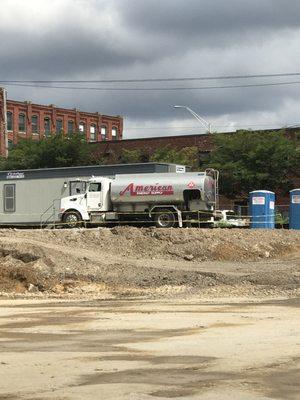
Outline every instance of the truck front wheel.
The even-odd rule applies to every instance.
[[[80,214],[76,211],[71,210],[66,212],[65,213],[63,216],[63,222],[65,227],[70,228],[81,227],[82,225],[82,219]]]
[[[155,226],[158,228],[170,228],[175,226],[176,222],[176,218],[174,214],[171,210],[167,209],[160,209],[162,210],[155,211],[155,218],[154,216]]]

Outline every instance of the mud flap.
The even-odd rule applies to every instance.
[[[183,227],[182,212],[178,209],[175,207],[176,212],[177,212],[178,221],[178,225],[181,229]]]

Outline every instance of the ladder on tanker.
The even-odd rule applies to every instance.
[[[215,199],[214,203],[215,207],[215,211],[219,209],[219,171],[214,169],[208,168],[205,171],[206,174],[211,176],[214,179],[215,183],[215,191],[214,195]]]

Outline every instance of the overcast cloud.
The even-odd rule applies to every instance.
[[[295,0],[157,0],[1,0],[0,25],[0,80],[14,80],[131,79],[280,73],[300,71],[300,2]],[[124,115],[125,124],[125,137],[154,136],[203,132],[196,121],[186,111],[173,109],[171,105],[178,104],[189,106],[210,122],[215,130],[226,130],[250,126],[256,127],[281,126],[300,122],[298,115],[300,107],[300,84],[298,85],[239,89],[126,92],[71,90],[6,86],[9,98],[63,106],[104,113]],[[264,78],[248,81],[204,81],[194,82],[123,84],[93,84],[100,87],[125,87],[208,86],[298,80],[294,78]]]

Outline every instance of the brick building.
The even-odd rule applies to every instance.
[[[16,144],[20,138],[39,140],[44,137],[50,136],[62,132],[66,134],[71,134],[78,131],[85,133],[88,142],[112,141],[122,139],[123,127],[123,119],[119,116],[113,116],[103,115],[99,113],[83,112],[77,109],[69,109],[57,107],[54,105],[45,106],[47,105],[34,104],[28,101],[23,102],[11,100],[6,100],[6,91],[0,87],[0,151],[3,156],[7,156],[7,150],[12,144]]]
[[[100,143],[96,143],[92,144],[95,158],[105,158],[108,163],[116,163],[120,161],[123,150],[140,150],[146,157],[152,155],[157,150],[164,147],[174,148],[172,149],[180,150],[186,147],[197,147],[200,156],[204,159],[214,148],[214,134],[191,134],[189,135],[167,136],[150,137],[146,138],[126,139],[114,141],[108,141]],[[300,130],[300,128],[286,128],[284,130],[287,137],[295,142],[298,142],[297,134]],[[227,135],[232,135],[237,132],[226,132]],[[261,130],[262,135],[270,130]],[[271,131],[282,131],[282,129],[274,129]]]
[[[105,158],[108,163],[115,163],[120,162],[123,150],[140,150],[145,156],[145,161],[147,161],[147,157],[153,154],[157,150],[167,146],[174,149],[180,150],[185,147],[197,147],[199,150],[199,154],[204,158],[208,155],[213,148],[213,135],[209,134],[190,134],[192,135],[170,136],[165,136],[134,139],[127,139],[93,144],[93,152],[96,158]]]

